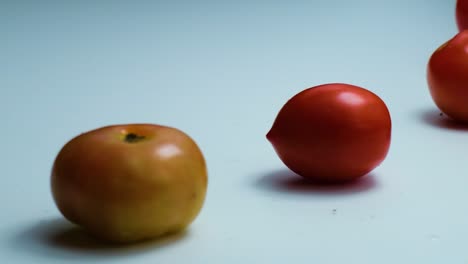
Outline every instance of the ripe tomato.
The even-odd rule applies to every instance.
[[[365,89],[348,84],[332,83],[309,88],[293,96],[281,109],[267,137],[272,144],[279,157],[291,170],[308,179],[321,182],[341,182],[353,180],[367,174],[382,162],[388,153],[391,139],[391,120],[389,112],[384,102],[375,94]]]
[[[457,0],[456,9],[456,18],[458,27],[460,31],[468,29],[468,0]]]
[[[429,60],[427,68],[427,77],[429,89],[433,100],[440,110],[453,119],[462,122],[468,122],[468,29],[459,33],[436,50],[432,55]]]
[[[191,223],[202,208],[207,186],[207,172],[203,155],[194,141],[186,134],[175,128],[149,124],[129,124],[103,127],[82,134],[72,139],[61,149],[54,162],[51,178],[52,194],[58,208],[67,219],[83,227],[96,237],[114,242],[130,242],[157,237],[164,234],[181,230]]]

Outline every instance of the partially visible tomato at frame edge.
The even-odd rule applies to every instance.
[[[309,180],[322,183],[340,183],[352,181],[366,175],[379,165],[386,157],[390,147],[391,135],[391,118],[386,104],[375,94],[364,88],[344,83],[331,83],[313,87],[306,89],[289,99],[279,112],[267,136],[279,157],[287,167],[299,175]]]
[[[456,9],[456,18],[457,24],[459,31],[467,30],[468,28],[468,0],[457,0]]]
[[[435,103],[439,109],[449,117],[458,122],[468,123],[468,30],[464,30],[453,37],[434,51],[429,60],[427,66],[427,80],[430,93]]]

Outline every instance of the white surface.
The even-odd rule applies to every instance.
[[[0,156],[2,171],[0,223],[0,263],[344,263],[467,263],[468,211],[466,144],[468,130],[441,121],[429,95],[425,77],[426,63],[432,51],[455,34],[454,0],[401,0],[305,1],[154,1],[139,2],[107,1],[1,1],[0,6],[0,72],[2,140]],[[190,134],[203,149],[209,168],[209,186],[206,204],[198,218],[184,235],[128,248],[109,248],[97,245],[69,227],[57,210],[50,195],[49,174],[54,157],[65,142],[78,133],[105,125],[130,122],[149,122],[175,126]],[[277,113],[286,100],[304,88],[328,82],[345,82],[362,86],[377,93],[388,105],[393,118],[393,138],[390,152],[383,164],[361,183],[352,186],[329,188],[300,185],[279,160],[265,137]]]

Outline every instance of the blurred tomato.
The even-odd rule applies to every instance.
[[[436,50],[429,59],[427,70],[427,76],[429,88],[432,97],[439,109],[453,119],[463,122],[468,122],[468,29],[459,33]]]
[[[272,144],[279,157],[291,170],[308,179],[321,182],[341,182],[353,180],[367,174],[382,162],[388,153],[391,139],[391,120],[389,112],[384,102],[375,94],[365,89],[348,84],[332,83],[309,88],[292,97],[281,109],[267,137]]]
[[[468,29],[468,0],[458,0],[456,6],[456,18],[458,26],[458,27],[460,31]]]

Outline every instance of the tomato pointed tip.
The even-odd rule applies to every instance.
[[[271,141],[272,137],[272,130],[270,130],[266,135],[267,140]]]

